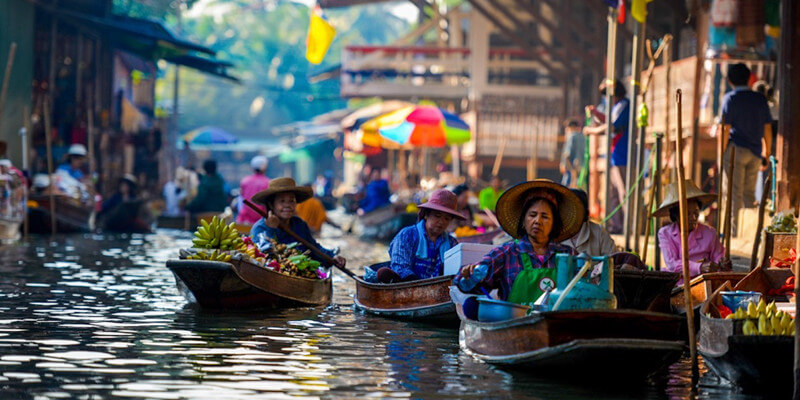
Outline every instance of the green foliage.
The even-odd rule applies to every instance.
[[[203,125],[216,125],[244,137],[265,137],[273,126],[291,122],[310,119],[316,115],[346,106],[346,102],[339,98],[339,80],[309,84],[307,76],[336,66],[340,62],[342,50],[347,45],[390,43],[407,31],[409,26],[408,22],[391,14],[385,4],[326,10],[326,16],[337,30],[337,34],[322,65],[311,65],[305,58],[305,44],[310,14],[308,6],[288,1],[227,0],[202,1],[204,7],[224,7],[225,12],[208,12],[198,16],[184,17],[182,23],[184,36],[218,51],[217,58],[236,64],[229,72],[243,80],[240,85],[185,68],[181,69],[180,82],[179,127],[184,131]],[[170,68],[157,86],[157,101],[161,104],[170,104],[172,100],[172,77],[174,68]],[[170,0],[148,0],[148,5],[158,6],[155,12],[161,12],[168,25],[175,24],[174,17],[167,11]],[[115,0],[115,4],[129,2],[134,0]]]

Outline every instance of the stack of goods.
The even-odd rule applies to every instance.
[[[273,239],[269,239],[270,245],[266,250],[268,260],[265,267],[284,274],[314,279],[323,279],[327,278],[327,274],[322,270],[320,262],[314,260],[309,257],[310,251],[301,252],[297,249],[298,243],[285,244],[277,242]]]
[[[200,249],[186,258],[188,259],[222,261],[230,261],[231,256],[228,250],[240,249],[244,243],[234,223],[225,225],[225,219],[218,219],[215,215],[210,223],[201,219],[201,224],[194,233],[193,248]],[[214,252],[201,249],[215,249]]]
[[[790,211],[787,212],[779,212],[774,215],[772,221],[771,225],[765,228],[766,231],[772,233],[788,233],[797,234],[797,227],[795,219],[793,213]]]
[[[469,226],[459,226],[454,232],[455,236],[458,237],[464,237],[477,235],[479,232],[475,229]]]
[[[724,318],[729,319],[745,319],[741,332],[745,335],[765,335],[780,336],[782,335],[793,336],[795,332],[795,326],[793,317],[785,312],[779,311],[775,303],[766,304],[763,299],[757,303],[749,301],[746,312],[742,306]]]

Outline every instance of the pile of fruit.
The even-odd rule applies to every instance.
[[[193,242],[194,247],[199,248],[229,250],[238,249],[243,243],[239,233],[234,223],[224,224],[224,219],[219,219],[214,215],[210,223],[205,220],[201,220],[201,224],[195,232]]]
[[[289,275],[315,279],[325,279],[328,275],[320,269],[321,263],[310,258],[310,251],[300,252],[297,247],[298,243],[285,244],[280,243],[273,239],[269,239],[271,245],[266,249],[268,260],[265,266],[281,273]]]
[[[794,335],[795,331],[794,319],[789,314],[782,311],[778,311],[774,301],[767,305],[763,299],[756,304],[754,301],[749,303],[746,311],[742,308],[738,308],[735,312],[728,315],[725,319],[746,319],[743,326],[743,331],[744,335]]]
[[[773,216],[771,225],[770,225],[765,228],[767,232],[776,233],[797,233],[797,225],[792,211],[785,211],[777,213]]]
[[[230,261],[231,257],[229,253],[224,252],[220,252],[219,249],[214,249],[213,252],[201,251],[188,255],[185,259],[196,260],[202,260],[219,261],[226,262]]]
[[[454,232],[455,236],[458,237],[464,237],[473,236],[479,234],[479,231],[469,226],[459,226]]]

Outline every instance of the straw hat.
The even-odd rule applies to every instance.
[[[679,204],[678,185],[677,181],[669,184],[666,188],[666,194],[660,206],[652,215],[658,217],[665,217],[669,216],[669,209]],[[686,196],[687,200],[696,200],[700,202],[700,207],[701,209],[707,206],[717,199],[717,195],[705,193],[694,184],[691,180],[687,179],[686,181]]]
[[[518,184],[505,191],[498,200],[496,208],[497,218],[503,230],[514,238],[518,239],[522,236],[518,234],[517,229],[524,212],[523,207],[528,200],[535,197],[541,197],[549,200],[556,205],[562,224],[561,230],[554,239],[557,243],[575,235],[580,229],[585,216],[585,210],[579,198],[566,187],[546,179],[536,179]]]
[[[312,188],[305,186],[297,186],[293,178],[283,177],[281,178],[277,178],[270,181],[267,189],[261,191],[252,196],[252,201],[257,203],[266,204],[270,202],[272,197],[280,193],[294,193],[298,204],[314,196]]]
[[[418,208],[443,212],[453,216],[453,217],[464,220],[464,216],[458,213],[458,198],[452,191],[445,189],[440,189],[433,192],[428,201],[418,206]]]

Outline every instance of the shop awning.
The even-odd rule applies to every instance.
[[[210,74],[239,83],[239,79],[227,73],[227,68],[234,65],[228,62],[191,55],[182,55],[184,56],[170,57],[164,59],[171,63],[188,67]]]

